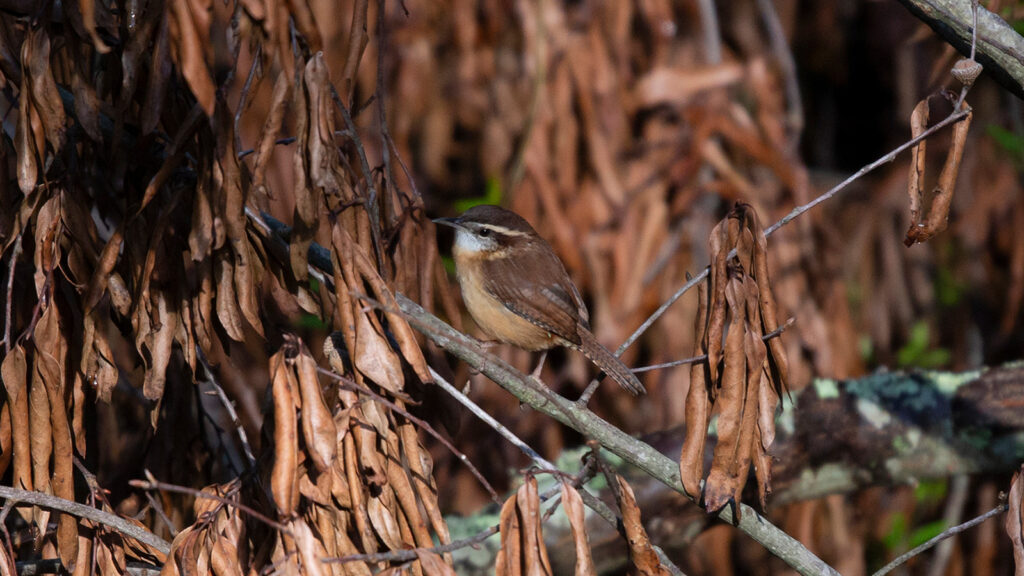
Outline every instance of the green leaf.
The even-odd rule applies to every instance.
[[[946,479],[940,479],[936,480],[925,480],[921,481],[916,485],[914,493],[916,501],[921,504],[932,504],[937,503],[944,499],[946,495],[948,487],[948,483]]]
[[[459,200],[454,203],[456,210],[461,213],[475,206],[485,204],[497,205],[501,204],[503,196],[502,185],[500,181],[497,177],[489,177],[486,183],[485,192],[483,196]]]
[[[1017,162],[1024,162],[1024,138],[1017,134],[1000,126],[992,124],[987,126],[986,131],[989,136],[1009,155]]]
[[[944,520],[938,520],[926,524],[915,529],[910,536],[909,547],[913,548],[922,544],[938,535],[946,529],[946,524]]]
[[[322,330],[328,328],[327,324],[319,317],[313,314],[303,313],[295,323],[297,328],[314,329]]]
[[[907,521],[905,515],[901,512],[896,512],[891,517],[891,523],[888,532],[883,536],[882,541],[887,550],[891,551],[900,548],[906,539],[907,531]]]
[[[446,255],[442,257],[442,262],[444,267],[446,271],[449,275],[455,275],[455,263],[453,257]]]
[[[928,369],[939,368],[949,363],[951,356],[949,350],[942,348],[930,348],[930,331],[928,323],[924,321],[918,321],[911,327],[909,339],[905,345],[897,351],[897,363],[902,367],[914,367]]]

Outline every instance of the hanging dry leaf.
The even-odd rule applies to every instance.
[[[193,94],[207,115],[212,117],[214,112],[216,90],[208,67],[209,55],[212,51],[210,40],[210,28],[212,13],[212,0],[171,0],[166,7],[170,38],[171,54],[185,78]]]
[[[294,376],[286,365],[286,353],[283,348],[270,358],[271,387],[273,402],[274,428],[273,432],[274,446],[274,460],[270,481],[275,502],[283,517],[289,517],[295,512],[298,501],[298,492],[297,471],[299,463],[298,432],[295,412],[297,387]]]
[[[1011,482],[1011,487],[1009,492],[1007,516],[1005,523],[1005,528],[1012,543],[1015,567],[1015,576],[1024,576],[1024,465],[1015,472]]]
[[[24,348],[20,345],[15,345],[3,359],[0,370],[11,416],[13,455],[13,474],[11,478],[12,486],[25,490],[33,490],[32,473],[32,461],[30,455],[30,444],[29,392],[27,386],[27,362]]]
[[[921,197],[924,179],[925,149],[925,140],[919,143],[914,147],[908,189],[910,200],[911,223],[903,243],[907,246],[926,241],[946,228],[953,195],[970,125],[973,118],[973,112],[965,100],[961,105],[961,111],[967,111],[966,117],[954,125],[951,145],[937,183],[930,195],[928,213],[922,222],[919,211],[923,204]],[[916,105],[911,118],[911,127],[919,136],[928,120],[928,98]]]
[[[588,540],[583,501],[576,489],[564,481],[561,484],[561,499],[563,509],[568,517],[575,547],[576,563],[574,572],[576,576],[591,576],[596,574],[596,569],[594,565]]]
[[[614,491],[619,509],[622,515],[622,525],[629,548],[629,553],[631,565],[631,572],[645,576],[667,576],[671,573],[664,567],[653,548],[648,535],[642,523],[640,510],[631,486],[621,476],[615,475],[619,489]]]
[[[711,468],[703,489],[704,505],[709,512],[715,512],[731,502],[738,518],[740,498],[748,476],[750,465],[754,463],[762,506],[770,492],[771,460],[768,452],[774,437],[774,418],[779,396],[788,377],[788,367],[781,344],[775,338],[765,345],[764,336],[778,327],[777,310],[768,273],[766,240],[755,213],[749,205],[738,204],[712,232],[709,247],[712,257],[709,297],[700,291],[696,332],[700,337],[695,352],[706,351],[708,358],[706,367],[696,363],[691,369],[691,386],[686,399],[687,434],[680,456],[680,477],[687,492],[697,498],[703,473],[704,444],[712,406],[718,411],[718,437]],[[728,256],[735,249],[736,257]]]

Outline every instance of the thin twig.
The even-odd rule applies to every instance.
[[[968,497],[971,497],[970,484],[970,477],[965,474],[959,474],[952,477],[945,505],[943,520],[944,525],[954,525],[961,522]],[[956,539],[948,539],[938,544],[932,557],[932,561],[928,568],[927,576],[941,576],[946,574],[956,542]]]
[[[331,92],[333,100],[340,111],[345,122],[347,131],[347,136],[354,144],[367,188],[367,195],[365,199],[364,206],[368,216],[372,240],[374,247],[378,270],[384,272],[383,250],[378,201],[378,194],[370,166],[356,126],[347,108],[341,100],[335,87],[331,84]]]
[[[151,478],[146,480],[135,479],[128,482],[133,487],[145,490],[157,490],[187,494],[199,498],[214,500],[223,504],[237,509],[281,532],[293,537],[294,535],[290,528],[272,519],[250,507],[238,501],[234,501],[224,497],[188,487],[161,482]]]
[[[701,29],[703,36],[706,60],[709,65],[715,66],[721,64],[722,60],[722,55],[721,40],[716,8],[716,3],[712,0],[698,0],[701,25]]]
[[[200,346],[196,345],[196,349],[197,357],[202,365],[207,376],[206,381],[213,389],[218,398],[228,414],[243,449],[246,458],[248,471],[255,469],[256,459],[243,426],[233,405],[226,395],[223,389],[216,380],[211,367]]]
[[[785,216],[765,230],[765,237],[770,236],[794,219],[818,205],[832,198],[845,189],[853,182],[884,164],[890,163],[901,153],[946,127],[963,119],[972,111],[968,109],[956,110],[943,120],[929,128],[917,137],[909,140],[871,163],[863,167],[840,183],[811,201],[795,208]],[[627,349],[684,294],[708,276],[709,270],[706,266],[702,271],[684,285],[668,299],[630,335],[616,351],[616,355],[620,356]]]
[[[177,528],[166,514],[160,502],[152,496],[149,491],[144,492],[144,493],[152,508],[156,511],[157,515],[165,525],[173,538],[176,537],[179,531]]]
[[[14,279],[17,265],[17,261],[22,251],[22,241],[23,235],[19,232],[15,239],[9,264],[8,275],[6,289],[6,302],[3,340],[5,348],[5,355],[10,353],[11,347],[11,337],[13,290]]]
[[[555,468],[552,464],[542,457],[526,443],[519,438],[506,427],[499,422],[477,404],[447,381],[431,367],[430,371],[435,383],[457,401],[464,405],[468,410],[483,421],[500,435],[521,451],[534,462],[545,468]]]
[[[16,574],[19,576],[36,576],[44,574],[61,574],[65,573],[63,569],[59,558],[52,558],[18,562],[16,564]],[[132,576],[158,576],[161,571],[161,567],[137,562],[127,562],[124,568],[127,575]],[[92,561],[96,561],[95,554]]]
[[[769,37],[772,48],[782,72],[784,78],[788,108],[786,116],[786,122],[790,130],[790,140],[786,143],[790,148],[789,152],[796,152],[799,148],[801,135],[804,125],[803,105],[799,88],[794,59],[792,52],[785,37],[785,33],[773,0],[757,0]]]
[[[103,525],[111,527],[119,532],[153,548],[166,555],[170,552],[170,543],[142,527],[131,523],[116,515],[99,509],[44,493],[19,489],[7,486],[0,486],[0,497],[17,503],[26,503],[84,518]]]
[[[377,12],[378,42],[375,96],[380,135],[381,137],[380,150],[383,167],[383,181],[382,200],[385,206],[391,206],[392,197],[389,190],[395,187],[394,174],[390,156],[390,150],[387,143],[388,137],[388,128],[386,114],[386,87],[385,82],[386,72],[385,61],[387,33],[386,26],[386,0],[378,0]],[[390,269],[380,266],[379,271],[385,281],[389,281],[391,277]],[[387,213],[383,216],[388,220],[387,224],[390,228],[391,222],[391,214]]]
[[[317,366],[317,372],[336,380],[342,388],[361,394],[365,394],[417,425],[444,445],[455,455],[458,460],[464,463],[471,472],[488,492],[495,503],[500,505],[502,501],[495,490],[478,469],[472,463],[464,453],[460,451],[430,425],[384,397],[368,388],[360,386],[354,381],[332,371]]]
[[[440,554],[452,552],[481,543],[491,536],[499,532],[499,525],[495,525],[485,529],[471,537],[444,545],[428,548],[418,548],[399,550],[389,552],[368,554],[354,554],[341,557],[333,557],[321,558],[322,562],[331,564],[335,563],[362,562],[372,563],[383,562],[401,562],[414,560],[418,558],[417,552],[429,552]]]
[[[542,93],[547,75],[547,32],[544,20],[545,7],[542,0],[539,0],[534,7],[536,30],[534,34],[535,72],[531,88],[530,104],[519,141],[514,153],[506,189],[511,192],[516,191],[525,171],[525,157],[536,123]]]
[[[1008,505],[1004,503],[989,511],[969,521],[953,527],[945,531],[922,544],[896,558],[891,562],[876,572],[871,576],[882,576],[890,572],[897,567],[905,563],[915,556],[934,546],[940,542],[954,535],[958,534],[1008,510]]]
[[[645,366],[631,369],[632,373],[639,373],[688,364],[707,361],[707,354],[689,358],[652,365]],[[763,336],[762,341],[767,341],[779,336],[795,323],[795,318],[790,318],[788,321],[773,331]]]
[[[238,105],[234,117],[235,152],[241,149],[241,132],[239,129],[240,120],[246,104],[253,80],[259,67],[262,53],[262,44],[257,44],[255,52],[253,55],[253,61],[243,87],[240,93]]]

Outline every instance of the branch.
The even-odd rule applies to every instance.
[[[553,394],[545,394],[537,389],[541,385],[480,348],[479,344],[455,330],[401,294],[396,294],[398,305],[412,326],[424,334],[437,345],[465,361],[518,398],[522,402],[595,440],[605,448],[679,493],[685,493],[679,477],[678,464],[648,445],[618,429],[574,402]],[[738,504],[743,513],[738,524],[728,506],[717,517],[735,525],[803,575],[838,574],[835,570],[818,558],[795,539],[776,527],[749,506]]]
[[[978,5],[977,51],[975,59],[984,66],[984,70],[997,82],[1019,98],[1024,99],[1024,39],[1002,18]],[[927,24],[940,36],[966,57],[970,54],[972,34],[972,2],[967,0],[899,0],[913,15]]]
[[[772,506],[852,492],[871,486],[911,485],[922,480],[970,474],[1003,474],[1016,468],[1024,454],[1024,414],[1018,408],[1024,404],[1024,362],[995,368],[961,373],[940,372],[884,373],[847,381],[820,379],[796,393],[776,421],[777,434],[773,447]],[[650,534],[671,556],[682,555],[707,526],[710,519],[684,496],[624,464],[610,462],[632,484]],[[624,570],[624,548],[604,522],[588,514],[587,523],[595,561],[609,574]],[[670,458],[678,454],[686,432],[680,427],[644,436],[642,440]],[[554,526],[544,532],[550,550],[572,541],[567,526]],[[577,461],[585,449],[563,451],[557,461]],[[708,437],[707,462],[709,466],[716,437]],[[746,497],[757,498],[753,488]]]
[[[918,555],[946,539],[984,522],[990,518],[1008,511],[1008,505],[1004,503],[991,510],[971,520],[956,526],[952,527],[895,559],[884,567],[873,574],[872,576],[883,576]]]
[[[82,504],[40,492],[28,491],[6,486],[0,486],[0,497],[17,503],[27,503],[86,519],[112,528],[123,534],[151,547],[165,555],[169,554],[171,544],[147,530],[111,513]]]

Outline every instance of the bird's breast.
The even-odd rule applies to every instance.
[[[475,258],[463,254],[456,257],[457,274],[466,306],[475,321],[485,333],[498,340],[509,343],[524,349],[533,351],[551,348],[560,343],[561,339],[513,312],[502,302],[484,289],[484,283],[480,277],[481,267]]]

